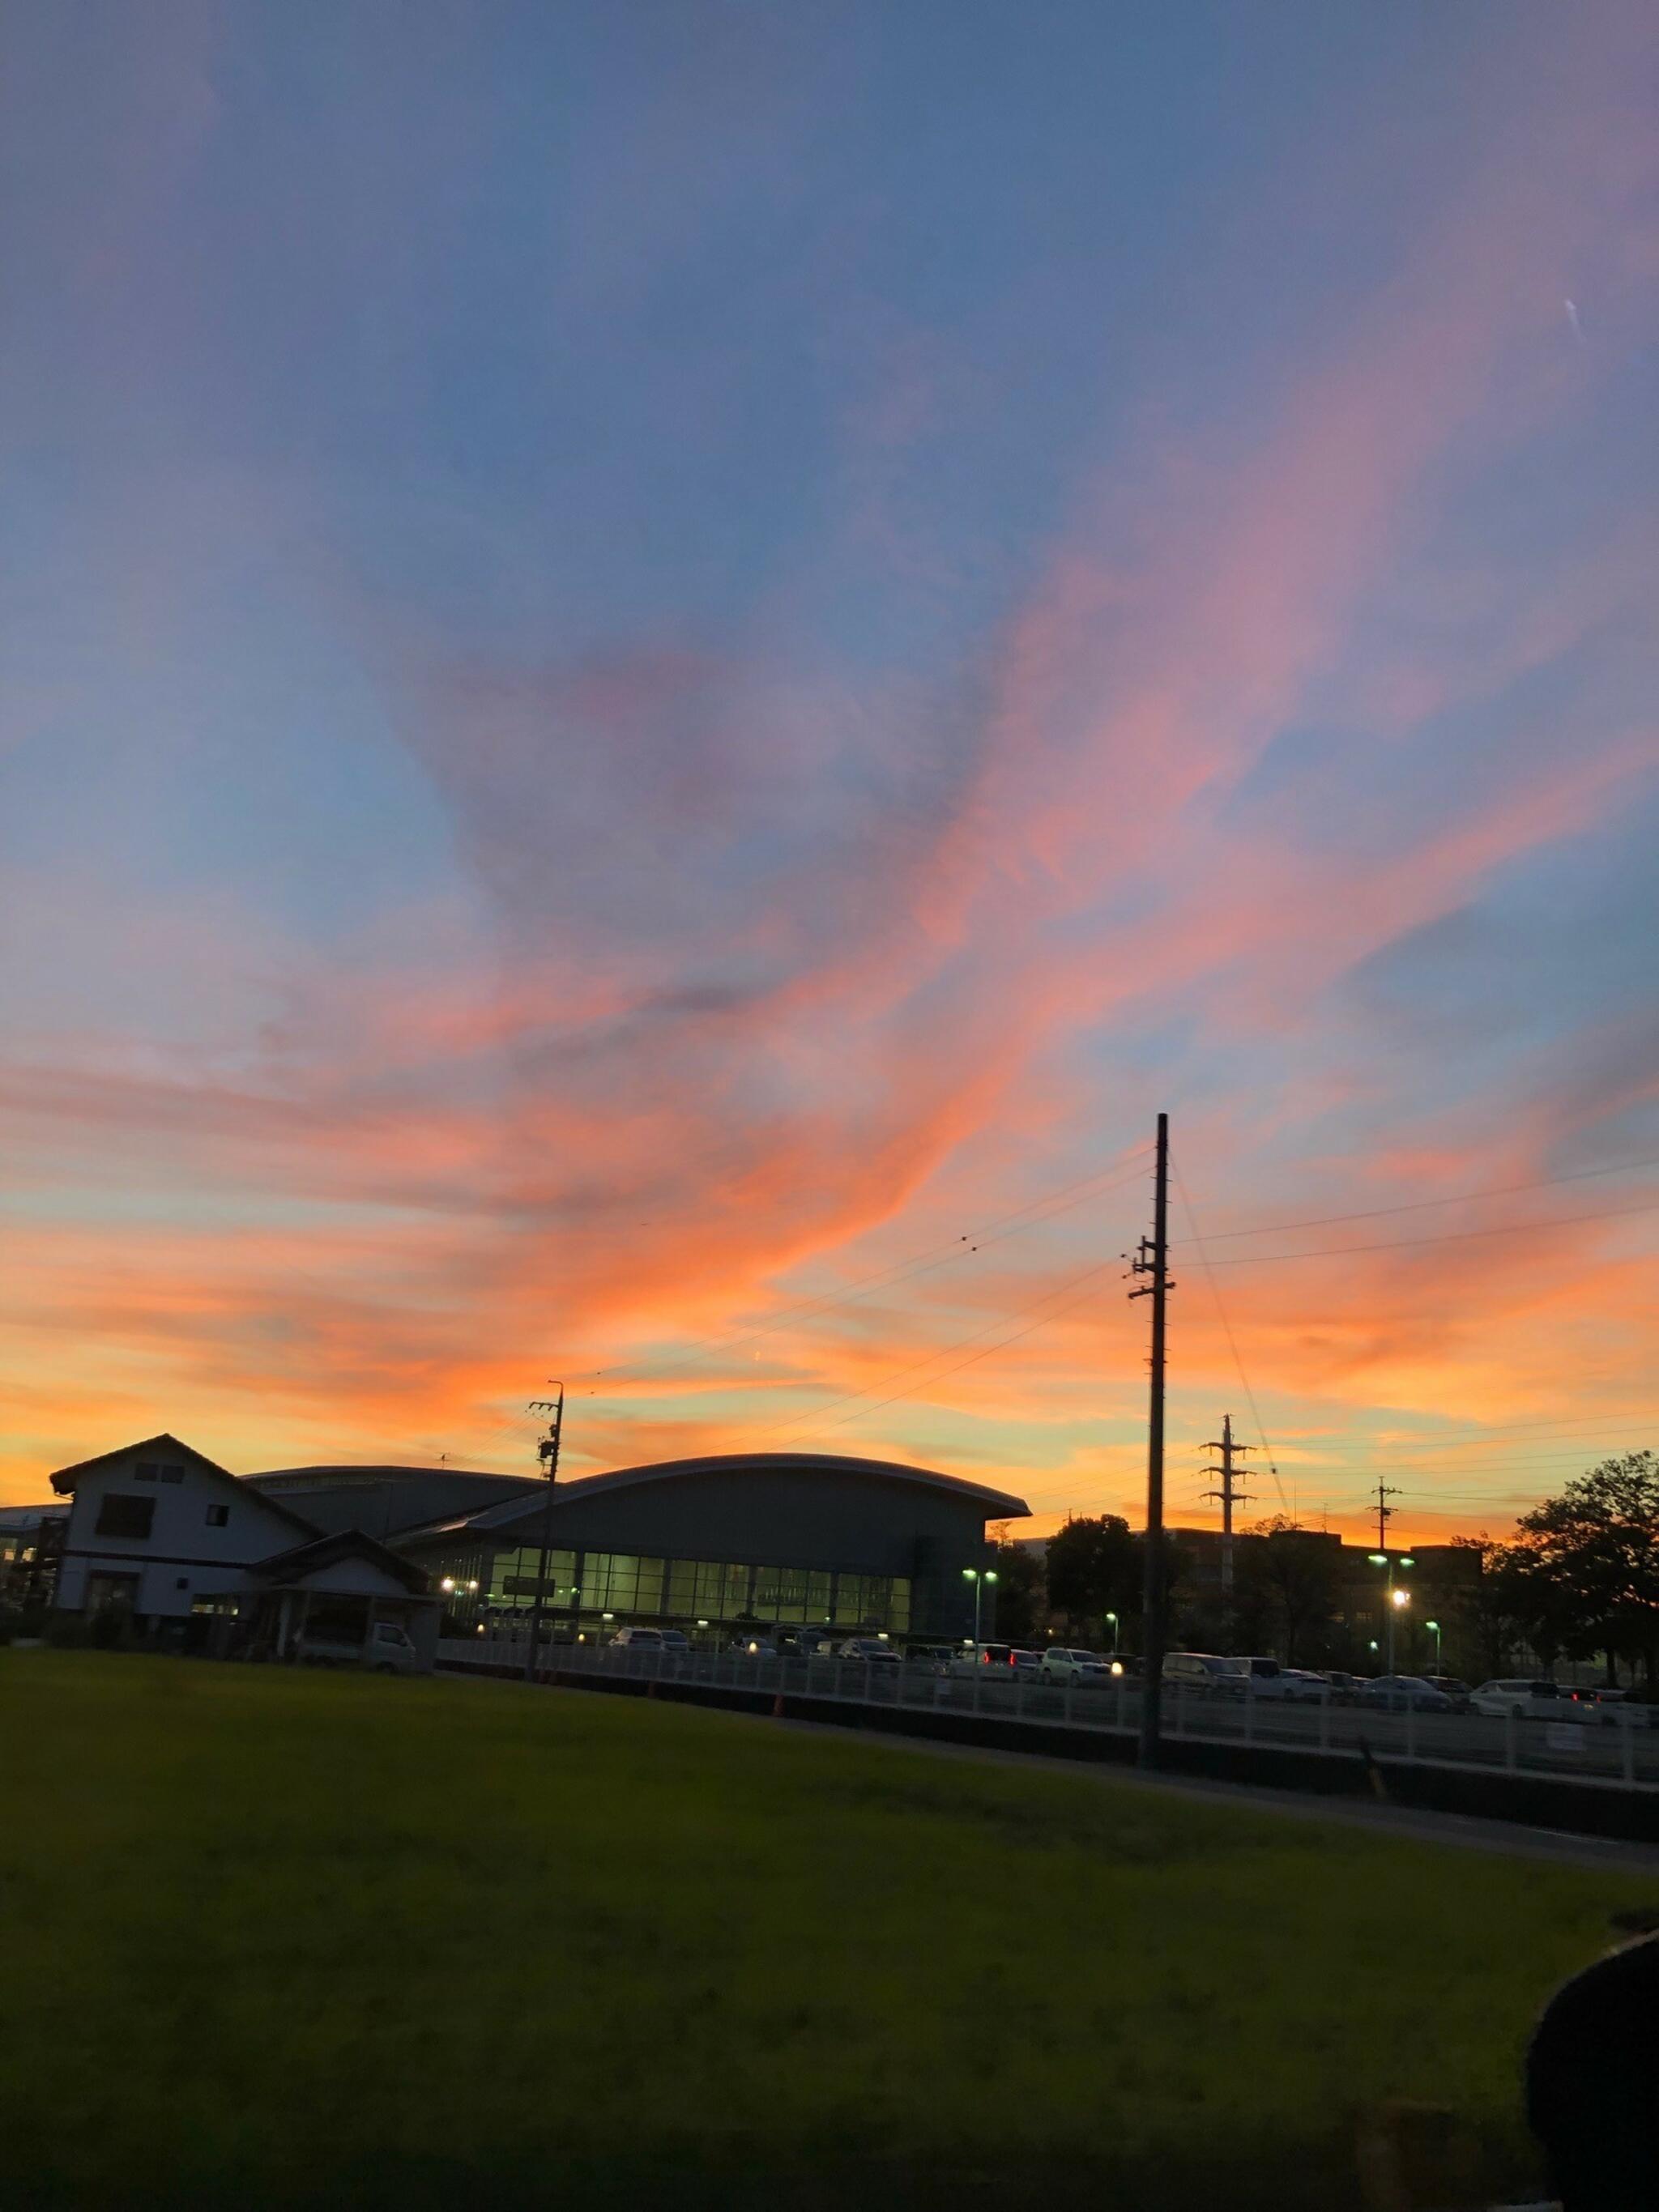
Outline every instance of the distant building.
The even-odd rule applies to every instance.
[[[885,1461],[785,1452],[705,1456],[633,1468],[556,1483],[417,1468],[337,1467],[274,1470],[247,1478],[247,1486],[327,1526],[343,1526],[372,1499],[384,1539],[428,1570],[465,1626],[527,1615],[534,1605],[544,1540],[549,1546],[545,1605],[556,1635],[599,1637],[628,1622],[651,1622],[711,1637],[757,1626],[956,1638],[973,1632],[973,1574],[986,1564],[986,1524],[1028,1516],[1020,1498],[935,1471]],[[981,1626],[989,1627],[995,1586],[987,1586]]]
[[[429,1586],[462,1629],[528,1615],[535,1604],[544,1542],[548,1547],[544,1607],[554,1634],[596,1638],[626,1622],[656,1622],[712,1638],[761,1626],[892,1635],[968,1636],[975,1626],[974,1577],[988,1565],[987,1525],[1027,1516],[1022,1498],[937,1471],[883,1461],[806,1453],[721,1455],[632,1468],[557,1483],[445,1468],[329,1463],[236,1476],[166,1434],[58,1471],[52,1487],[70,1500],[56,1605],[68,1613],[118,1608],[144,1633],[218,1646],[205,1624],[216,1618],[293,1624],[305,1609],[272,1600],[271,1564],[320,1571],[310,1548],[324,1538],[348,1539],[355,1568],[330,1555],[331,1587],[356,1574],[365,1593],[395,1611],[416,1595],[387,1583],[401,1569]],[[981,1588],[982,1630],[994,1625],[994,1583]]]
[[[51,1604],[69,1508],[60,1504],[0,1508],[0,1604],[17,1608]]]
[[[185,1649],[258,1648],[261,1654],[289,1657],[310,1630],[325,1627],[364,1644],[377,1625],[403,1629],[429,1661],[436,1634],[438,1608],[422,1571],[360,1529],[326,1532],[276,1498],[269,1498],[170,1434],[164,1433],[59,1470],[51,1479],[53,1490],[70,1499],[57,1576],[55,1609],[59,1614],[121,1615],[141,1637]]]

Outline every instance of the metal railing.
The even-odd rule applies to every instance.
[[[1549,1722],[1382,1709],[1337,1702],[1332,1696],[1296,1703],[1252,1692],[1237,1696],[1184,1691],[1165,1682],[1162,1703],[1165,1735],[1178,1741],[1276,1747],[1316,1753],[1360,1755],[1469,1770],[1541,1775],[1615,1789],[1659,1790],[1659,1732],[1625,1722]],[[1059,1683],[1031,1670],[910,1664],[896,1659],[866,1661],[831,1656],[763,1656],[736,1651],[670,1652],[650,1647],[544,1644],[538,1656],[538,1676],[576,1674],[803,1696],[842,1703],[948,1711],[1013,1719],[1037,1729],[1079,1729],[1132,1735],[1139,1726],[1139,1687],[1130,1677]],[[442,1640],[440,1662],[458,1668],[525,1668],[527,1639],[510,1634]]]

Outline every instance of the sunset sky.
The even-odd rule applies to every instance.
[[[1490,1526],[1606,1453],[1659,1442],[1659,206],[1653,9],[1614,4],[723,0],[112,6],[25,0],[9,10],[0,132],[5,592],[0,765],[0,1502],[41,1498],[52,1468],[165,1426],[235,1469],[351,1458],[535,1469],[530,1399],[567,1380],[568,1473],[700,1450],[803,1448],[911,1459],[1018,1490],[1039,1517],[1136,1506],[1144,1486],[1146,1306],[1127,1302],[1120,1255],[1149,1225],[1153,1116],[1170,1111],[1176,1167],[1169,1510],[1197,1522],[1200,1458],[1224,1411],[1255,1452],[1252,1508],[1353,1528],[1379,1475],[1416,1540]]]

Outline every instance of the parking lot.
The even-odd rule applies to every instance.
[[[1234,1697],[1177,1690],[1166,1684],[1162,1700],[1164,1732],[1173,1738],[1285,1746],[1312,1752],[1360,1753],[1461,1767],[1542,1774],[1612,1787],[1659,1790],[1659,1732],[1637,1728],[1414,1711],[1390,1712],[1324,1699],[1298,1705],[1252,1694]],[[955,1711],[1015,1719],[1041,1729],[1136,1732],[1140,1720],[1140,1686],[1127,1676],[1055,1686],[1032,1670],[980,1667],[970,1673],[951,1671],[935,1659],[918,1663],[891,1658],[854,1660],[826,1654],[810,1657],[557,1644],[543,1647],[541,1672],[604,1674],[802,1695],[847,1702]],[[523,1667],[527,1650],[523,1636],[446,1639],[440,1656],[447,1664]]]

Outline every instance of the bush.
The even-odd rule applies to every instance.
[[[38,1602],[26,1605],[0,1607],[0,1644],[9,1644],[16,1639],[41,1638],[45,1635],[49,1619],[47,1609]]]

